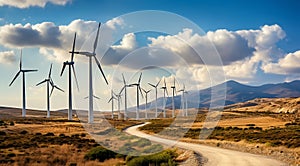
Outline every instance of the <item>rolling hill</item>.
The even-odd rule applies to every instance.
[[[275,98],[296,97],[300,97],[300,81],[298,80],[295,81],[275,84],[267,84],[259,86],[251,86],[242,84],[231,80],[215,86],[201,90],[197,91],[188,91],[187,98],[188,104],[188,108],[210,107],[211,101],[218,104],[214,106],[222,105],[225,101],[224,105],[228,105],[255,99],[258,98]],[[180,109],[181,105],[181,95],[178,94],[175,98],[175,107]],[[166,107],[171,108],[172,106],[172,97],[167,97]],[[147,107],[155,108],[155,101],[150,101]],[[162,107],[163,99],[161,96],[158,100],[158,107]],[[212,92],[215,93],[214,98],[211,100]],[[141,105],[140,109],[141,108],[145,108],[145,105]],[[226,94],[226,96],[222,95],[222,91]],[[134,107],[129,110],[135,110],[135,107]]]

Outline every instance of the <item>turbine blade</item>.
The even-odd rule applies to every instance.
[[[158,83],[157,83],[155,87],[157,87],[161,81],[161,78]]]
[[[63,90],[57,86],[55,85],[54,87],[59,90],[63,92],[65,91]]]
[[[52,86],[51,92],[50,95],[51,97],[55,86]]]
[[[147,93],[147,91],[143,88],[141,88],[146,95]]]
[[[97,56],[94,56],[95,62],[96,60],[97,65],[101,72],[104,78],[107,85],[108,85],[108,82],[102,69],[100,63],[96,57]]]
[[[37,72],[39,70],[34,69],[36,70],[21,70],[24,72]]]
[[[142,72],[139,77],[138,83],[139,85],[141,80],[142,74]]]
[[[148,83],[149,85],[155,88],[156,86],[150,83]]]
[[[164,87],[166,87],[166,82],[164,77]]]
[[[77,89],[79,93],[79,86],[76,74],[74,66],[74,64],[72,64],[72,69],[74,76],[77,88]]]
[[[20,52],[20,57],[19,70],[22,70],[22,48]]]
[[[94,95],[93,96],[93,97],[99,100],[100,100],[100,98]]]
[[[21,71],[18,71],[18,72],[13,79],[9,85],[10,87],[19,75]]]
[[[51,78],[52,66],[52,62],[50,68],[50,69],[48,77],[50,79]]]
[[[38,86],[41,84],[45,83],[47,80],[46,79],[42,81],[35,85]]]
[[[75,47],[76,39],[76,32],[75,32],[73,44],[71,55],[71,62],[73,62],[74,56]]]
[[[66,62],[64,62],[63,65],[60,75],[61,77],[63,73],[66,66]]]
[[[139,91],[141,94],[142,98],[144,98],[143,95],[142,91],[140,86],[138,86]]]
[[[98,26],[97,33],[94,44],[93,53],[95,56],[95,53],[97,46],[99,34],[99,30],[100,30],[101,23],[99,22]]]
[[[84,97],[84,99],[88,99],[88,95],[87,97]]]
[[[173,85],[175,88],[175,76],[174,79]]]
[[[112,101],[113,97],[111,97],[108,102],[109,103]]]
[[[122,76],[123,80],[125,86],[126,84],[125,78],[122,72]]]
[[[123,86],[123,88],[121,89],[119,94],[121,94],[125,88],[127,86]]]
[[[168,97],[169,97],[167,87],[165,90]]]
[[[93,56],[95,54],[88,52],[75,52],[73,53],[78,54],[88,56]]]

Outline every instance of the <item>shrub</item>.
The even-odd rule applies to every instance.
[[[55,136],[54,133],[50,132],[49,131],[46,135],[45,133],[45,136]]]
[[[246,124],[246,126],[255,126],[255,124]]]
[[[14,153],[8,153],[7,156],[10,157],[15,157],[17,155]]]
[[[2,131],[0,131],[0,136],[3,135],[1,136],[6,135],[6,132]]]
[[[94,160],[98,159],[101,163],[102,162],[107,159],[114,158],[115,158],[117,154],[114,152],[104,148],[100,146],[93,148],[84,156],[84,159],[89,160]]]
[[[12,120],[9,125],[12,126],[16,125],[15,124]]]
[[[136,157],[131,158],[131,160],[127,160],[126,165],[131,166],[147,166],[155,164],[156,165],[162,165],[175,166],[176,164],[173,160],[177,155],[174,150],[166,150],[159,153],[151,155],[146,156],[142,156]]]
[[[24,135],[28,133],[28,131],[24,130],[19,133]]]

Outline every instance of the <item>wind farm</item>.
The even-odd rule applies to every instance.
[[[26,0],[22,1],[0,1],[0,166],[36,166],[95,166],[99,165],[138,166],[162,165],[175,166],[218,166],[239,165],[243,166],[262,165],[271,166],[300,165],[300,64],[300,40],[298,10],[300,3],[296,0],[271,3],[264,1],[254,2],[193,1],[188,3],[179,0],[159,2],[134,0],[116,3],[112,1],[50,0],[37,1]]]

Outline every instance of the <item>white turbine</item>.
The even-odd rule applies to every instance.
[[[131,86],[129,87],[136,86],[137,90],[137,99],[136,114],[136,120],[139,120],[139,93],[140,91],[142,98],[143,96],[140,85],[142,74],[142,72],[140,75],[137,83],[132,84],[128,85]]]
[[[142,88],[143,92],[144,90],[145,96],[145,103],[146,101],[145,106],[145,119],[148,119],[148,113],[147,109],[148,101],[148,93],[152,90],[148,90],[148,91]]]
[[[171,86],[172,90],[172,116],[174,119],[175,115],[175,105],[174,98],[176,91],[175,80],[175,76],[174,79],[173,86]]]
[[[37,84],[36,86],[38,86],[44,83],[47,83],[47,88],[46,86],[47,90],[47,118],[50,118],[50,96],[52,95],[54,88],[55,88],[63,92],[65,92],[62,89],[55,85],[51,77],[52,65],[51,63],[50,70],[48,76],[49,77],[45,79]],[[49,86],[50,84],[52,88],[51,90],[51,94],[50,91],[50,86]]]
[[[118,107],[118,119],[122,119],[121,118],[120,105],[122,101],[121,97],[122,95],[121,96],[121,92],[120,90],[119,94],[115,95],[117,97]]]
[[[10,87],[19,75],[21,72],[22,74],[23,79],[22,82],[22,89],[23,87],[22,92],[23,92],[22,97],[22,117],[26,117],[26,90],[25,81],[26,83],[25,78],[25,73],[30,72],[35,72],[39,70],[26,70],[22,69],[22,49],[21,52],[20,59],[19,70],[15,76],[12,81],[9,85]]]
[[[101,23],[99,23],[98,26],[97,32],[93,47],[93,52],[76,52],[74,53],[79,54],[87,56],[89,59],[89,102],[88,119],[88,123],[93,123],[94,119],[93,114],[93,88],[92,71],[92,59],[93,57],[107,85],[108,83],[108,82],[102,69],[100,63],[97,58],[96,55],[96,51],[98,40]]]
[[[124,101],[125,99],[124,103],[125,101],[124,106],[125,106],[124,111],[124,120],[128,119],[127,118],[127,87],[129,87],[128,83],[127,85],[125,79],[125,78],[122,72],[122,76],[124,85],[119,94],[121,94],[123,91],[124,89]]]
[[[75,46],[76,38],[76,34],[75,32],[73,44],[72,51],[68,52],[71,53],[71,58],[70,62],[68,61],[63,62],[63,65],[62,70],[60,74],[60,76],[62,76],[65,68],[68,64],[69,68],[68,78],[69,82],[69,91],[68,89],[69,93],[68,98],[69,102],[68,109],[68,120],[72,120],[72,110],[73,112],[72,107],[72,70],[73,72],[73,73],[77,87],[78,92],[79,90],[79,88],[77,79],[74,66],[74,60],[73,62],[74,56]]]
[[[111,102],[112,104],[112,111],[111,109],[112,113],[111,118],[114,119],[114,100],[117,100],[117,98],[115,98],[115,95],[112,89],[111,91],[111,97],[108,102],[108,103]]]
[[[158,91],[157,93],[157,88],[161,80],[159,80],[159,82],[155,85],[154,85],[150,83],[148,83],[149,85],[155,88],[155,118],[159,117],[158,116],[157,103],[157,97]]]
[[[160,88],[163,89],[164,93],[163,100],[163,117],[166,118],[166,112],[165,108],[166,104],[166,93],[168,97],[168,93],[165,79],[164,77],[164,86]]]
[[[181,112],[183,117],[184,115],[185,117],[184,108],[185,108],[184,105],[185,105],[184,100],[185,94],[184,96],[185,92],[185,86],[183,83],[183,89],[181,89],[177,92],[182,92],[181,101],[182,112]]]

